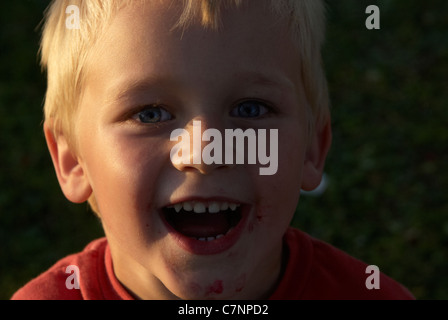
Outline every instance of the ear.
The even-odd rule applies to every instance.
[[[301,189],[307,191],[311,191],[318,187],[321,181],[326,158],[331,145],[332,136],[331,129],[331,121],[329,116],[322,125],[316,129],[309,143],[305,157],[302,179],[302,184]]]
[[[92,193],[91,187],[85,172],[78,159],[71,151],[66,139],[62,134],[56,137],[46,121],[44,124],[44,132],[46,140],[61,189],[68,200],[75,203],[82,203],[88,200],[88,199]]]

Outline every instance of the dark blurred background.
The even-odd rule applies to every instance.
[[[333,144],[327,162],[328,187],[321,195],[303,195],[293,225],[344,250],[367,263],[376,265],[384,272],[404,284],[418,299],[448,299],[448,24],[448,0],[388,0],[380,1],[328,0],[328,30],[324,56],[332,100]],[[8,299],[21,286],[65,255],[81,250],[92,239],[103,235],[100,224],[86,205],[75,205],[68,202],[60,191],[42,133],[42,109],[45,90],[45,76],[41,73],[37,56],[39,37],[38,26],[42,18],[42,12],[50,1],[36,0],[21,0],[0,2],[0,299]],[[367,30],[365,8],[374,3],[381,9],[381,30]]]

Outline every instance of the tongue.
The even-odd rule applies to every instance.
[[[215,237],[219,235],[225,235],[230,228],[229,220],[226,214],[207,214],[189,213],[187,214],[177,214],[173,222],[173,227],[179,232],[186,236],[191,237],[199,238],[204,237]]]

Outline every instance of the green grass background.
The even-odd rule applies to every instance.
[[[378,265],[381,270],[404,284],[420,299],[448,299],[448,93],[448,0],[388,0],[380,1],[328,0],[328,32],[324,55],[332,101],[333,144],[327,162],[328,188],[320,197],[302,196],[293,225],[344,250],[367,263]],[[103,235],[99,222],[85,205],[74,205],[65,200],[58,186],[42,132],[42,105],[45,89],[45,77],[40,71],[36,57],[39,35],[36,29],[48,0],[1,1],[0,11],[0,299],[7,299],[21,286],[65,255],[80,250],[92,239]],[[365,28],[366,6],[377,4],[381,11],[381,29],[369,31]]]

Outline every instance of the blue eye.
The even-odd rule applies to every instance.
[[[136,114],[137,120],[141,122],[142,123],[148,124],[171,120],[172,118],[171,114],[164,109],[158,106],[147,106],[142,110]]]
[[[231,115],[236,117],[249,118],[256,118],[261,116],[265,114],[269,111],[268,107],[263,103],[255,100],[250,100],[239,103],[233,110],[232,109]]]

